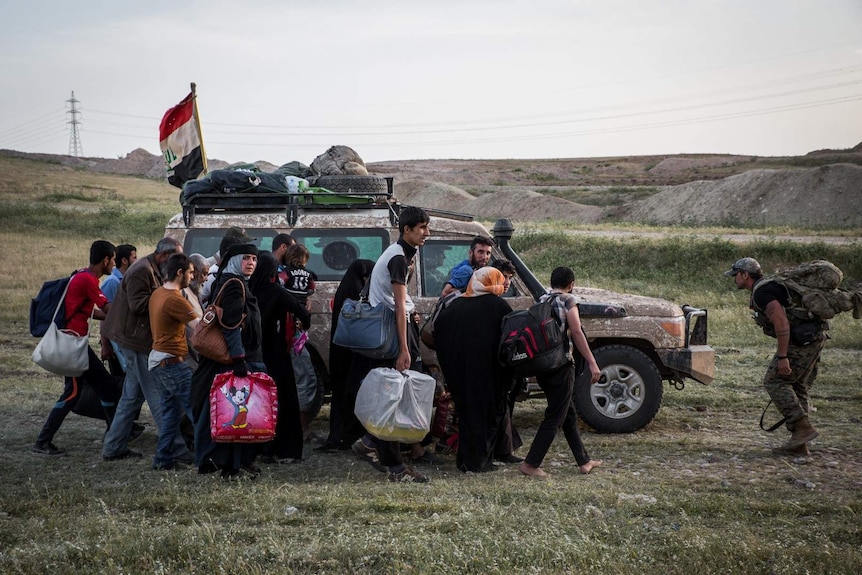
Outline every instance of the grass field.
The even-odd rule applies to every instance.
[[[600,435],[584,430],[584,441],[592,456],[606,463],[591,475],[582,477],[560,437],[544,463],[552,478],[544,482],[525,479],[512,465],[490,474],[461,474],[451,462],[423,469],[432,479],[430,485],[388,485],[383,475],[346,453],[318,454],[309,443],[303,464],[267,467],[260,479],[229,482],[188,471],[152,472],[148,459],[105,463],[99,456],[104,423],[70,414],[56,439],[71,455],[55,459],[33,455],[28,450],[63,384],[39,369],[29,359],[36,340],[27,333],[27,306],[41,282],[84,264],[89,243],[98,237],[138,245],[140,255],[152,250],[177,202],[174,188],[135,178],[93,175],[52,166],[41,169],[38,188],[4,175],[0,180],[0,428],[5,448],[0,457],[0,573],[575,573],[858,573],[862,560],[862,387],[862,324],[847,314],[835,320],[813,395],[813,420],[821,432],[810,458],[776,458],[769,449],[785,440],[787,432],[765,433],[757,425],[767,398],[759,382],[775,346],[747,317],[747,296],[720,273],[741,255],[754,255],[768,268],[822,256],[842,266],[850,282],[862,282],[862,255],[858,248],[773,241],[744,245],[685,237],[659,241],[570,238],[553,232],[518,233],[513,244],[542,278],[563,261],[575,269],[580,283],[668,298],[710,309],[710,341],[718,355],[716,381],[709,387],[690,381],[683,390],[666,389],[663,406],[653,424],[633,435]],[[514,420],[528,446],[543,411],[541,400],[517,404]],[[132,446],[150,456],[156,443],[147,411],[148,431]],[[328,427],[326,407],[313,426],[320,433]]]

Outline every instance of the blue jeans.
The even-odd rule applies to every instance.
[[[158,430],[162,430],[161,386],[153,380],[147,366],[149,353],[137,352],[119,345],[120,350],[126,361],[127,369],[122,392],[111,427],[105,437],[102,450],[103,458],[119,455],[128,451],[128,439],[136,416],[145,399]],[[188,449],[180,436],[174,440],[174,457],[187,453]]]
[[[150,372],[154,380],[161,389],[162,424],[153,461],[153,468],[163,467],[173,463],[175,450],[174,445],[175,440],[180,437],[180,421],[184,413],[189,419],[193,419],[190,402],[191,381],[193,372],[188,364],[181,362],[162,366],[157,366]]]
[[[114,342],[109,340],[112,348],[117,359],[117,360],[121,367],[124,373],[127,371],[127,367],[125,358],[123,354],[120,350],[120,346]]]

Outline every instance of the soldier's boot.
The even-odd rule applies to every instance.
[[[777,455],[783,455],[799,457],[806,457],[810,456],[810,451],[807,445],[805,444],[798,447],[789,449],[783,446],[773,448],[772,452]]]
[[[811,425],[807,416],[803,416],[800,420],[796,421],[793,428],[791,438],[781,447],[787,449],[794,449],[804,445],[818,436],[819,432]]]

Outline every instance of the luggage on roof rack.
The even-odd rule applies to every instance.
[[[370,209],[379,208],[397,212],[396,207],[397,203],[389,193],[336,193],[323,188],[310,188],[304,192],[285,194],[252,190],[239,193],[198,193],[185,199],[183,206],[183,220],[186,227],[192,227],[196,213],[265,212],[284,210],[289,223],[294,226],[300,209],[305,210],[348,209]]]

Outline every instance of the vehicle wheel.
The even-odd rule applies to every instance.
[[[596,349],[593,354],[602,373],[599,383],[590,385],[588,371],[576,379],[574,394],[576,410],[585,423],[600,433],[627,433],[636,431],[647,425],[654,417],[660,408],[663,392],[661,375],[654,363],[644,352],[632,347],[621,345],[613,345]]]
[[[321,175],[316,178],[313,186],[325,188],[333,192],[340,193],[373,194],[384,194],[388,191],[386,179],[378,176],[350,175]]]

